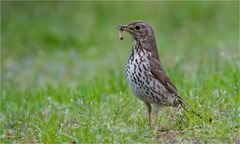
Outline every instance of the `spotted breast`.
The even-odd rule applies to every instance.
[[[128,62],[125,69],[126,77],[128,81],[130,87],[136,96],[137,96],[142,100],[147,103],[152,103],[152,104],[161,106],[162,105],[168,105],[174,101],[174,98],[171,93],[168,92],[164,86],[155,79],[152,75],[149,70],[150,68],[149,58],[151,57],[151,52],[146,51],[146,50],[141,47],[141,44],[136,42],[133,46],[131,53],[129,57]]]

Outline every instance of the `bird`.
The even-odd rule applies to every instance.
[[[126,25],[122,25],[118,26],[119,34],[121,40],[123,40],[123,33],[125,32],[129,33],[132,39],[132,48],[128,59],[125,68],[125,75],[128,82],[129,86],[135,95],[146,104],[148,115],[148,125],[150,129],[152,126],[152,107],[155,107],[156,115],[156,124],[158,127],[158,115],[160,110],[165,106],[170,107],[183,107],[186,111],[190,111],[190,108],[179,94],[177,89],[173,82],[170,79],[161,64],[160,61],[158,52],[153,28],[146,22],[142,20],[135,20]]]

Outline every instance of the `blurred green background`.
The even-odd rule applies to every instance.
[[[120,24],[126,24],[132,20],[143,19],[152,25],[156,34],[159,52],[165,67],[172,67],[183,61],[187,68],[188,66],[197,67],[201,61],[206,61],[209,65],[209,69],[219,70],[210,62],[219,63],[215,66],[221,67],[221,63],[226,61],[232,64],[237,63],[239,51],[238,40],[239,25],[238,20],[238,2],[1,2],[1,38],[2,78],[3,86],[13,86],[17,88],[28,88],[34,86],[40,86],[51,83],[56,84],[64,82],[64,84],[76,84],[82,81],[82,79],[91,79],[98,76],[108,75],[109,72],[116,71],[123,71],[124,66],[131,48],[131,40],[127,34],[125,41],[119,41],[116,27]],[[215,56],[219,54],[222,59],[214,60]],[[191,71],[195,69],[188,68]]]
[[[131,37],[126,33],[124,42],[119,40],[117,26],[121,24],[126,24],[133,20],[140,19],[147,21],[154,28],[161,61],[169,76],[176,85],[181,95],[193,108],[198,110],[205,116],[211,116],[215,118],[212,124],[202,123],[192,116],[185,116],[185,121],[173,125],[170,129],[182,129],[186,132],[180,136],[185,143],[197,138],[201,138],[215,142],[223,141],[232,142],[239,140],[239,61],[240,57],[239,40],[239,1],[185,2],[65,2],[26,2],[21,1],[15,2],[1,1],[1,101],[0,124],[0,141],[5,142],[31,142],[35,143],[42,142],[54,143],[65,142],[118,142],[123,143],[148,142],[157,142],[152,133],[147,127],[146,107],[130,91],[124,76],[124,68],[131,50]],[[169,122],[166,115],[159,124],[169,126]],[[200,129],[189,128],[196,125],[200,125]]]

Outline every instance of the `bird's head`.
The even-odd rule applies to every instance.
[[[131,22],[127,25],[122,25],[118,26],[118,30],[128,32],[134,40],[138,41],[142,41],[143,42],[148,41],[154,39],[154,34],[153,30],[150,25],[145,22],[142,20],[136,20]]]

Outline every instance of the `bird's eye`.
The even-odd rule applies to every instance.
[[[140,28],[140,26],[138,25],[134,27],[136,28],[134,29],[139,30]]]

